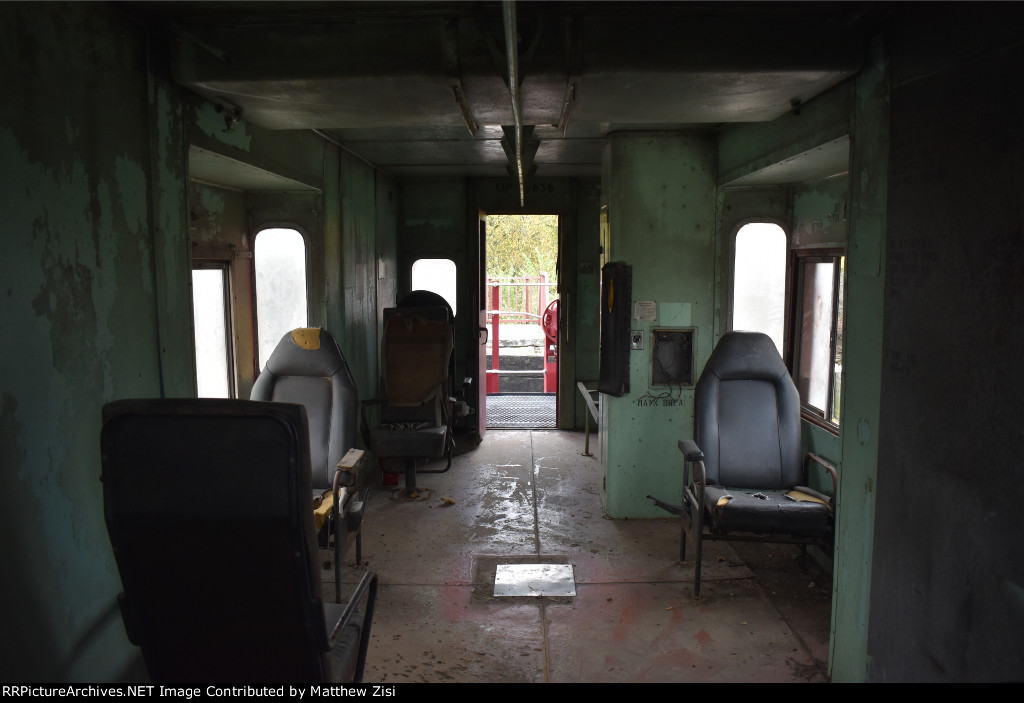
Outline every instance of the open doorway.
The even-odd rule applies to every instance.
[[[557,426],[558,317],[558,215],[488,215],[486,223],[486,315],[488,334],[486,349],[487,428],[553,428]]]

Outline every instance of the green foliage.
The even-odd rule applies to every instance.
[[[492,215],[487,217],[487,272],[489,276],[536,276],[542,272],[548,273],[549,281],[557,282],[558,233],[558,215]]]

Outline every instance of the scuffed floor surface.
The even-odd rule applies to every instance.
[[[393,500],[390,487],[375,488],[369,500],[363,531],[363,565],[346,567],[345,584],[355,584],[363,568],[378,572],[380,587],[365,675],[366,682],[823,682],[826,676],[831,587],[821,570],[797,563],[798,548],[775,545],[706,544],[702,598],[692,599],[693,564],[678,562],[679,522],[671,519],[611,520],[603,517],[598,459],[583,456],[583,434],[566,431],[489,431],[481,445],[457,455],[449,474],[419,474],[424,500],[408,502]],[[494,572],[499,563],[559,563],[574,566],[576,597],[493,597]],[[333,596],[333,571],[324,570],[325,595]]]

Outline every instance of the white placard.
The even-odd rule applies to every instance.
[[[657,305],[656,301],[635,301],[635,312],[634,316],[636,320],[645,321],[654,321],[657,317]]]

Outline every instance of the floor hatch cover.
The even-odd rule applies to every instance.
[[[494,597],[527,596],[551,597],[576,595],[573,567],[571,564],[498,564],[496,570],[494,590]]]

